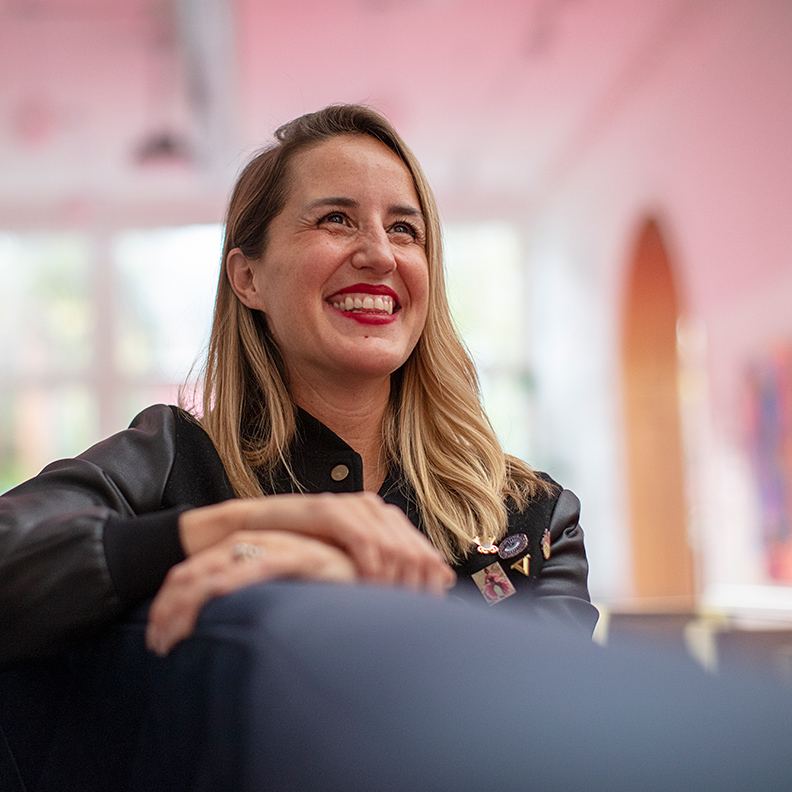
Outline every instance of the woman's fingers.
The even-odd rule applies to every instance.
[[[302,578],[320,581],[351,582],[357,578],[354,565],[342,551],[318,540],[290,533],[260,532],[236,533],[216,545],[195,554],[171,569],[150,608],[146,639],[148,647],[159,654],[165,654],[177,643],[192,632],[200,610],[210,599],[260,581],[287,578]]]
[[[247,510],[246,529],[265,530],[269,528],[292,531],[317,538],[341,548],[352,558],[361,577],[365,580],[442,591],[452,586],[455,579],[453,572],[441,555],[396,506],[387,504],[378,496],[371,493],[350,493],[346,494],[294,495],[272,496],[244,501]]]
[[[223,540],[227,536],[239,530],[268,531],[282,531],[312,537],[342,549],[353,561],[360,577],[368,581],[440,592],[452,586],[455,579],[454,573],[441,555],[396,506],[387,504],[376,494],[364,492],[359,493],[299,495],[291,494],[232,501],[188,511],[182,514],[180,520],[180,535],[185,552],[190,555]]]
[[[413,589],[427,590],[433,593],[442,593],[453,585],[456,578],[454,572],[439,552],[422,533],[416,530],[398,507],[379,502],[379,509],[383,522],[383,551],[389,561],[388,575],[389,582]]]

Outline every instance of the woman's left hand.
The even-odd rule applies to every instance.
[[[211,598],[223,595],[257,582],[285,578],[295,578],[348,583],[354,582],[358,577],[353,563],[344,552],[319,540],[292,533],[277,531],[235,532],[232,536],[197,553],[172,568],[166,577],[150,608],[146,638],[148,648],[160,655],[165,655],[180,641],[191,634],[201,609]]]

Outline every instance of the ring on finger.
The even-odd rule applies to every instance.
[[[245,542],[241,542],[234,545],[231,555],[233,560],[240,562],[256,558],[260,556],[263,552],[261,547],[257,545]]]

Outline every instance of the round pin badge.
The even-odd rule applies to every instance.
[[[528,544],[528,540],[526,534],[516,534],[507,536],[499,543],[498,550],[498,555],[504,559],[512,558],[525,550]]]

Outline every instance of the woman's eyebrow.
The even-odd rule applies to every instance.
[[[425,222],[424,214],[417,208],[407,205],[391,205],[389,208],[390,213],[417,217]]]
[[[353,208],[357,207],[360,204],[354,199],[343,196],[330,196],[317,199],[309,203],[307,208],[312,209],[325,206],[339,206]]]

